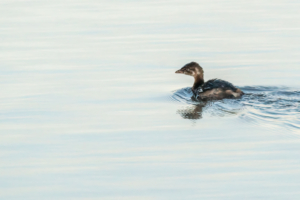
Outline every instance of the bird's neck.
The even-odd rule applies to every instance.
[[[201,86],[204,82],[203,75],[198,75],[194,77],[194,81],[193,88],[191,89],[196,89]]]

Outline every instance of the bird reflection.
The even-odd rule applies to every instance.
[[[195,120],[199,120],[203,118],[204,114],[210,116],[224,117],[225,116],[234,115],[238,114],[241,109],[242,109],[243,105],[238,102],[241,101],[236,99],[232,100],[233,99],[226,100],[226,103],[224,103],[225,100],[220,101],[210,100],[204,101],[200,101],[196,99],[195,98],[192,91],[191,92],[191,88],[184,88],[174,92],[173,96],[172,94],[172,99],[182,103],[189,104],[183,108],[178,109],[177,112],[183,119]]]
[[[181,115],[181,117],[185,119],[189,119],[193,120],[202,119],[203,108],[204,109],[206,107],[207,103],[203,102],[203,103],[196,105],[190,106],[183,109],[179,109],[178,108],[177,113]]]

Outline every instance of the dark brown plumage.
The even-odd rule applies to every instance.
[[[192,89],[195,95],[198,100],[209,100],[229,98],[237,98],[241,97],[244,93],[239,89],[237,88],[232,84],[226,81],[218,79],[213,79],[206,82],[204,82],[204,73],[203,69],[199,64],[195,62],[192,62],[187,64],[179,70],[178,70],[174,73],[179,73],[191,76],[195,77],[194,78],[194,83]]]

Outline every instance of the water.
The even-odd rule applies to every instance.
[[[15,1],[1,0],[0,5],[0,163],[0,199],[187,199],[299,199],[300,174],[299,105],[300,96],[299,2],[295,1],[195,1],[92,1]],[[217,101],[205,104],[191,100],[190,88],[193,81],[191,77],[175,74],[177,70],[190,61],[198,61],[205,70],[205,79],[220,78],[239,86],[246,94],[242,99]]]
[[[266,125],[276,127],[283,127],[290,128],[296,132],[300,129],[299,125],[300,109],[300,92],[286,87],[269,87],[257,86],[251,87],[248,86],[239,88],[246,93],[239,99],[228,99],[206,102],[198,101],[196,100],[190,87],[181,89],[174,92],[172,99],[179,102],[192,105],[193,106],[187,106],[183,109],[179,109],[178,112],[183,118],[193,120],[201,119],[204,113],[209,116],[217,116],[221,117],[234,115],[242,119],[246,122],[254,122],[259,125]]]

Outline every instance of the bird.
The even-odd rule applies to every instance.
[[[194,77],[194,83],[192,87],[192,89],[193,93],[197,100],[205,101],[206,100],[220,100],[228,98],[241,98],[244,93],[242,90],[236,87],[231,83],[220,79],[214,79],[208,80],[206,83],[204,80],[204,71],[202,67],[196,62],[190,62],[182,67],[182,68],[176,71],[175,73],[188,75]]]

